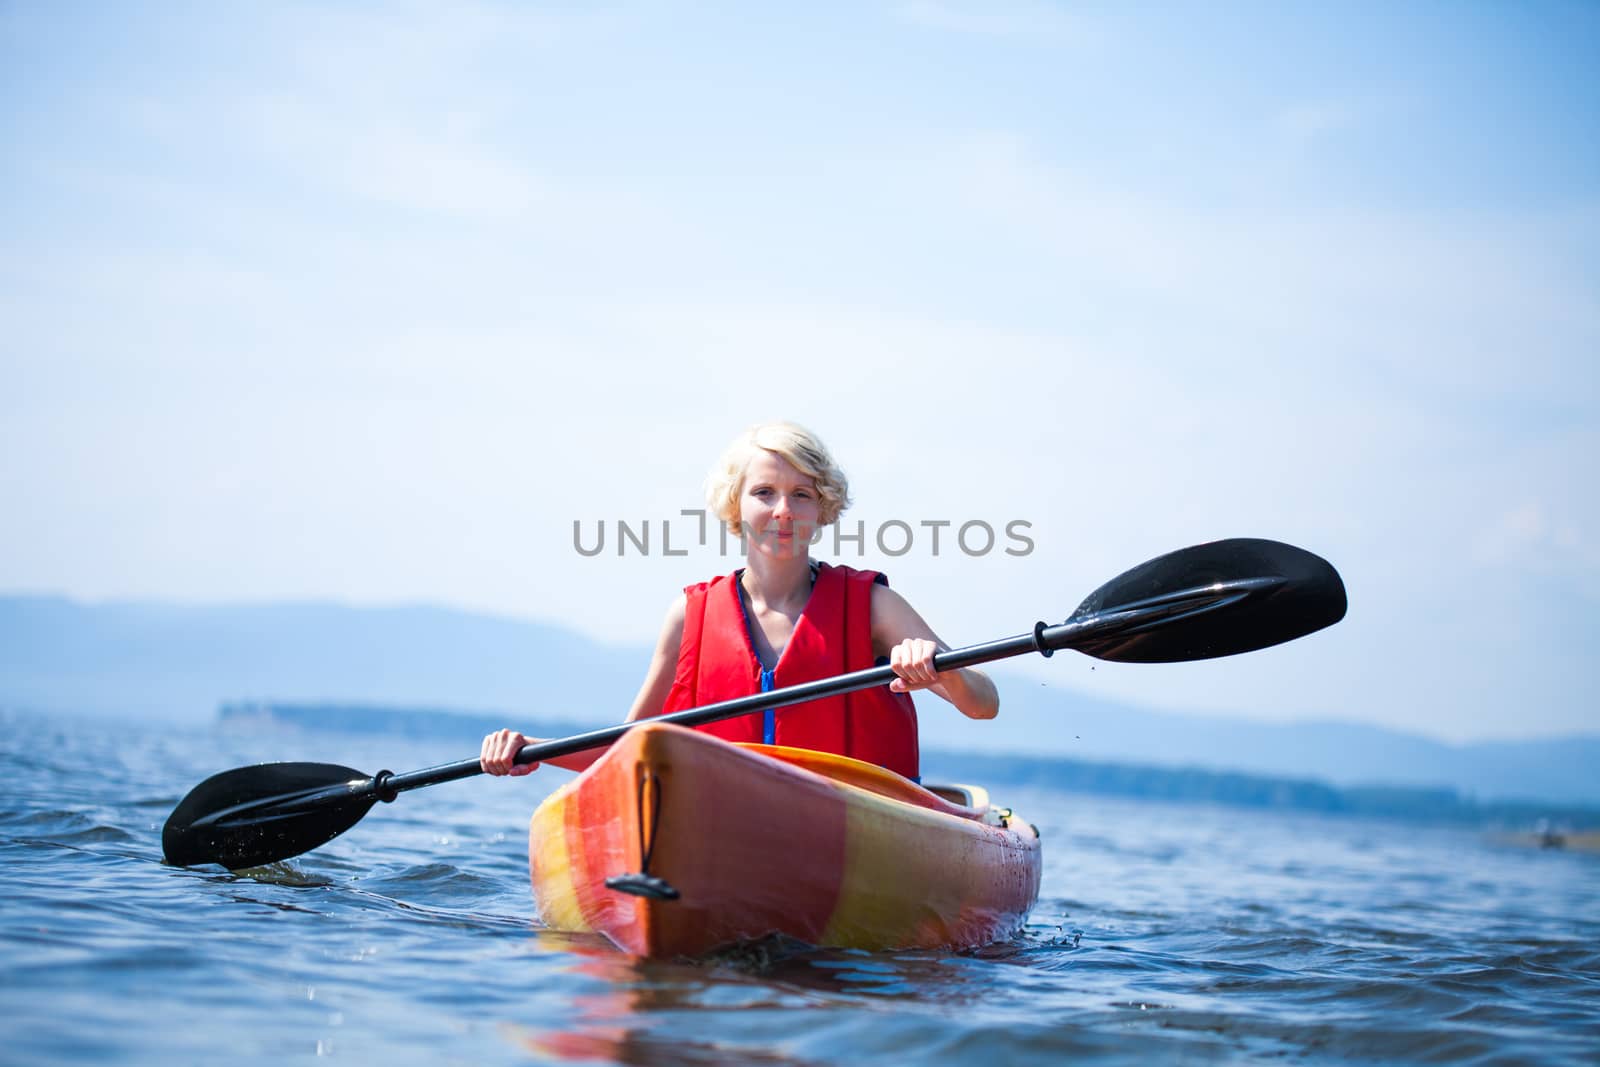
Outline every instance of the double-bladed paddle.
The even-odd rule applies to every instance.
[[[1133,568],[1092,592],[1066,621],[1052,626],[1041,621],[1027,634],[936,654],[933,665],[942,672],[1034,652],[1047,656],[1069,647],[1102,660],[1144,663],[1189,661],[1239,654],[1295,639],[1340,621],[1346,610],[1346,593],[1337,571],[1320,557],[1286,544],[1260,539],[1229,539],[1178,550]],[[399,793],[483,773],[477,758],[402,774],[381,771],[372,777],[342,766],[316,763],[267,763],[219,773],[198,785],[183,799],[164,825],[162,843],[167,863],[183,866],[213,862],[232,869],[254,867],[308,852],[349,829],[378,801],[393,801]],[[694,726],[749,713],[888,684],[896,675],[885,665],[644,720]],[[640,722],[624,724],[526,745],[515,757],[518,764],[537,762],[608,745]]]

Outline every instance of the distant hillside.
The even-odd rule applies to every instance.
[[[208,720],[220,703],[242,701],[477,709],[487,721],[518,725],[527,718],[559,719],[592,727],[623,719],[642,677],[650,650],[637,646],[605,646],[558,627],[431,607],[360,608],[318,603],[200,606],[141,603],[84,604],[51,597],[0,597],[0,707],[193,721]],[[1373,726],[1335,723],[1265,724],[1221,717],[1167,713],[1118,704],[1009,672],[1003,664],[992,669],[1002,691],[1002,716],[990,723],[969,723],[931,697],[921,698],[925,746],[973,752],[1045,754],[1085,760],[1315,778],[1341,786],[1381,784],[1446,788],[1480,799],[1527,797],[1574,803],[1600,803],[1600,736],[1454,746]]]
[[[425,705],[541,714],[599,723],[624,718],[644,674],[649,650],[636,647],[607,647],[557,627],[424,606],[360,608],[318,603],[198,606],[139,603],[84,604],[57,598],[0,597],[0,706],[198,721],[209,720],[220,701],[243,699]]]
[[[1168,713],[1118,704],[996,671],[1002,686],[1002,715],[994,722],[975,725],[925,716],[928,744],[989,752],[1030,753],[1042,751],[1095,761],[1127,761],[1173,767],[1205,767],[1261,774],[1307,776],[1344,786],[1383,784],[1424,786],[1451,789],[1484,799],[1531,797],[1575,803],[1600,803],[1600,736],[1580,735],[1533,741],[1497,741],[1455,745],[1366,724],[1329,722],[1267,723],[1210,715]]]
[[[488,732],[508,726],[506,713],[464,712],[456,709],[404,707],[366,704],[289,703],[251,701],[222,703],[217,710],[217,720],[224,728],[250,730],[264,729],[388,735],[422,739],[455,740],[466,746]],[[531,736],[550,738],[569,736],[595,729],[595,724],[541,716],[526,717],[516,725]]]
[[[1092,762],[1036,756],[977,755],[934,751],[925,755],[924,772],[941,780],[968,780],[1041,785],[1060,790],[1176,802],[1200,802],[1228,806],[1370,816],[1426,822],[1463,824],[1522,832],[1544,825],[1566,832],[1600,829],[1600,807],[1527,801],[1482,801],[1460,795],[1455,790],[1414,787],[1338,787],[1314,779],[1274,777],[1192,768],[1174,768]]]

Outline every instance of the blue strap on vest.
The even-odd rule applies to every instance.
[[[763,725],[763,743],[769,745],[775,745],[775,721],[776,709],[765,709]],[[775,669],[768,669],[762,668],[759,680],[760,692],[764,693],[772,691],[775,686]]]
[[[775,687],[775,667],[770,669],[760,662],[758,656],[756,663],[759,673],[759,691],[763,693],[772,691]],[[765,709],[763,721],[763,744],[775,745],[775,709]],[[736,591],[736,595],[742,619],[753,650],[755,642],[752,624],[744,604],[743,596]],[[742,570],[734,572],[736,581]]]

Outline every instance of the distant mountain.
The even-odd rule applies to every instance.
[[[603,645],[561,628],[434,607],[358,608],[324,603],[194,606],[148,603],[85,604],[53,597],[0,597],[0,707],[193,721],[209,720],[221,703],[238,701],[423,706],[477,711],[483,720],[518,725],[523,718],[553,719],[594,726],[621,720],[630,705],[648,661],[647,647]],[[1088,761],[1199,768],[1322,780],[1342,786],[1383,784],[1453,789],[1482,800],[1524,797],[1571,803],[1600,803],[1600,736],[1455,745],[1372,726],[1329,722],[1281,724],[1163,712],[1118,704],[1006,671],[993,670],[1002,692],[1002,716],[990,723],[968,723],[932,698],[922,699],[925,746],[959,751],[1059,756]]]
[[[1162,712],[1114,703],[996,671],[1002,690],[1002,716],[978,726],[924,715],[924,732],[928,744],[991,752],[1056,754],[1093,761],[1126,761],[1172,767],[1204,767],[1260,774],[1310,777],[1343,786],[1388,784],[1453,789],[1484,800],[1530,798],[1576,803],[1600,803],[1600,736],[1576,735],[1536,741],[1496,741],[1456,745],[1366,724],[1329,722],[1266,723],[1226,717]]]
[[[87,604],[49,597],[0,597],[0,706],[199,721],[211,719],[220,702],[231,700],[328,701],[437,706],[526,713],[598,723],[623,719],[643,677],[649,649],[606,646],[560,628],[427,606],[361,608],[322,603],[196,606],[127,602]]]

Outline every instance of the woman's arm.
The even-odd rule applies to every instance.
[[[933,668],[933,659],[936,652],[948,649],[911,605],[896,592],[884,585],[874,585],[871,606],[872,637],[875,654],[888,656],[898,678],[889,684],[892,691],[901,692],[929,689],[951,703],[968,718],[991,719],[998,714],[999,699],[996,687],[986,674],[973,667],[940,673]]]
[[[626,718],[630,722],[660,715],[674,680],[681,647],[687,604],[687,596],[681,593],[669,606],[658,637],[658,641],[643,683]]]
[[[661,714],[674,678],[686,611],[686,596],[680,594],[669,607],[643,684],[625,720],[631,722]],[[540,764],[513,765],[512,761],[520,748],[541,739],[528,737],[514,730],[505,729],[485,736],[480,755],[480,764],[488,774],[518,776],[532,773]],[[607,750],[604,746],[548,760],[555,766],[580,772],[588,768]]]

